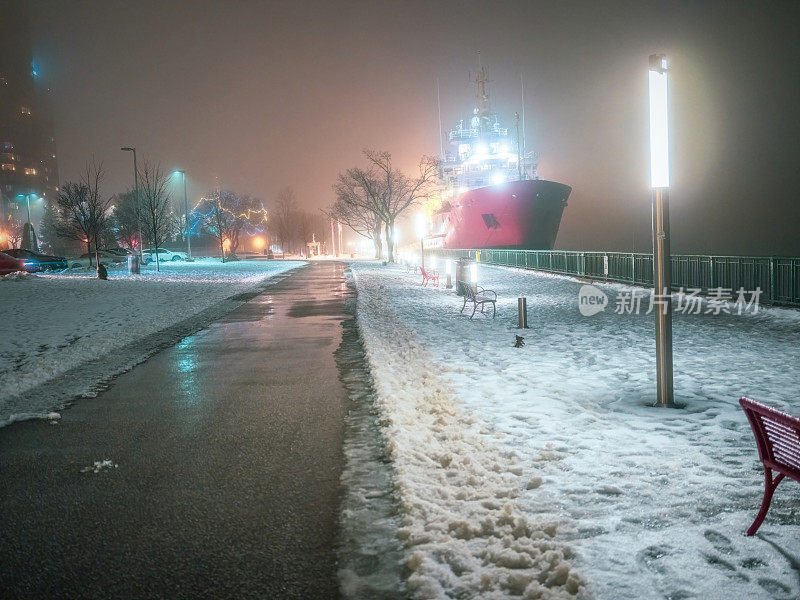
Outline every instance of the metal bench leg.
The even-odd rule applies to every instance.
[[[494,302],[492,303],[493,309],[493,319],[495,318],[496,314],[496,302]]]
[[[477,309],[478,303],[474,303],[474,306],[472,314],[470,317],[470,321],[473,318],[475,313]]]
[[[464,302],[462,306],[462,308],[460,312],[463,313],[464,309],[466,305],[467,300],[465,296]]]
[[[747,532],[747,536],[753,536],[757,531],[763,522],[768,512],[773,494],[777,486],[784,477],[784,473],[780,473],[773,481],[772,476],[772,470],[765,467],[765,491],[760,510],[755,520]]]

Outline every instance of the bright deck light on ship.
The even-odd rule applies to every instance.
[[[477,143],[475,146],[475,154],[478,155],[483,155],[487,154],[488,150],[486,144],[482,143]]]
[[[431,269],[435,269],[436,267],[436,257],[437,256],[433,255],[430,258],[430,267]]]
[[[445,271],[446,275],[451,275],[452,273],[452,260],[448,258],[445,262]]]
[[[477,276],[477,263],[474,263],[470,265],[470,279],[472,284],[477,284],[478,279]]]
[[[495,185],[499,185],[505,182],[506,178],[504,174],[501,172],[495,172],[492,176],[492,183]]]
[[[666,58],[654,54],[655,58],[651,63],[649,71],[650,150],[651,166],[651,188],[664,188],[669,187],[669,159],[668,144],[667,63]]]

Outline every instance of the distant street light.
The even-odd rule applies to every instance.
[[[135,184],[136,206],[137,224],[139,243],[139,255],[140,263],[142,262],[143,254],[143,248],[141,227],[140,204],[140,198],[138,182],[138,170],[136,148],[134,147],[122,147],[121,151],[129,151],[133,153],[134,163],[134,176]]]
[[[651,166],[652,210],[654,289],[654,301],[659,300],[655,314],[657,377],[657,396],[659,404],[664,407],[674,407],[673,384],[672,322],[670,237],[668,195],[669,186],[668,111],[667,59],[665,55],[655,54],[649,57],[650,162]]]
[[[187,248],[187,258],[191,260],[190,226],[189,213],[188,200],[186,176],[185,170],[175,170],[173,174],[180,174],[183,176],[184,192],[185,221]]]

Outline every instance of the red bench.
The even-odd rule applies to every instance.
[[[427,286],[428,282],[433,282],[437,288],[439,284],[439,275],[438,271],[431,270],[429,273],[423,266],[419,266],[423,279],[421,286]]]
[[[759,456],[765,471],[765,492],[760,510],[755,520],[747,532],[748,537],[754,535],[763,522],[770,506],[773,494],[779,483],[787,476],[800,483],[800,419],[767,406],[743,396],[739,401],[749,421],[756,440]],[[777,472],[774,480],[771,471]]]

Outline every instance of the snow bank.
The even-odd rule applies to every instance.
[[[503,578],[510,565],[527,565],[516,538],[497,524],[507,503],[513,519],[551,521],[560,524],[551,543],[569,542],[576,555],[560,551],[587,580],[587,589],[598,599],[619,600],[767,598],[795,598],[799,595],[800,487],[791,481],[779,485],[768,517],[755,539],[743,536],[760,506],[764,480],[751,431],[737,401],[748,394],[781,409],[800,415],[800,312],[763,308],[758,314],[674,315],[675,395],[683,409],[656,409],[653,315],[615,314],[613,297],[628,286],[598,284],[613,300],[605,311],[587,318],[578,311],[579,280],[508,268],[479,266],[479,285],[498,291],[498,318],[477,315],[473,321],[459,314],[462,303],[452,290],[419,287],[420,275],[375,265],[353,264],[359,286],[359,310],[389,433],[395,441],[394,456],[407,520],[408,548],[419,597],[490,597],[471,576],[485,566],[495,597],[515,596],[530,575],[547,566],[537,561],[517,579]],[[530,331],[516,330],[518,296],[528,297]],[[559,569],[561,557],[533,579],[540,585]],[[524,348],[513,348],[515,333],[525,336]],[[504,543],[514,552],[502,553]]]
[[[241,261],[222,264],[213,258],[189,263],[178,262],[162,264],[160,273],[149,265],[140,275],[130,276],[121,271],[110,270],[108,281],[98,280],[93,272],[26,275],[0,288],[0,313],[5,317],[0,326],[0,425],[10,422],[7,416],[13,413],[50,411],[76,395],[96,394],[97,384],[143,360],[162,342],[158,334],[180,323],[187,323],[186,332],[190,333],[247,299],[241,295],[260,289],[267,280],[305,263],[294,261]],[[49,382],[58,382],[54,389],[44,392],[42,387]]]
[[[550,599],[581,597],[584,581],[571,567],[572,549],[556,537],[556,521],[543,521],[524,514],[516,498],[527,483],[518,455],[497,445],[482,422],[464,410],[432,357],[396,309],[394,288],[387,289],[367,266],[353,264],[358,288],[358,320],[373,378],[389,454],[393,466],[402,524],[399,534],[405,545],[409,592],[412,598],[478,598],[489,600],[511,596]]]

